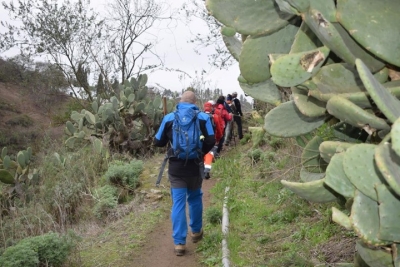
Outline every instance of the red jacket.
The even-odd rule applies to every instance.
[[[229,113],[228,112],[225,108],[223,104],[216,104],[214,113],[218,112],[216,111],[217,109],[221,111],[220,114],[221,112],[221,117],[222,117],[225,124],[230,121],[232,121],[233,116],[231,115],[233,114]],[[224,126],[225,128],[225,125]]]

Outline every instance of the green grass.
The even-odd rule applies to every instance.
[[[299,175],[298,158],[287,156],[293,154],[292,147],[280,141],[281,149],[277,149],[275,158],[270,161],[276,160],[277,164],[271,164],[269,168],[264,167],[268,158],[255,164],[247,155],[247,151],[251,148],[251,143],[235,147],[235,153],[226,154],[213,165],[213,177],[220,178],[213,189],[212,208],[221,210],[225,195],[225,188],[229,186],[228,198],[229,220],[229,234],[227,238],[230,252],[230,260],[233,266],[297,266],[312,266],[324,260],[321,253],[311,253],[318,250],[318,245],[326,242],[333,237],[344,232],[341,228],[330,219],[332,206],[338,207],[337,203],[319,204],[309,203],[283,187],[279,180],[283,179],[297,181]],[[206,266],[221,266],[222,259],[221,250],[221,224],[216,225],[206,222],[204,241],[199,246],[198,250],[201,254],[202,263]],[[270,151],[274,149],[268,146],[262,148]],[[265,174],[266,169],[272,172]]]

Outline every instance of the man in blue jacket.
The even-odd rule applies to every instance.
[[[172,206],[171,218],[172,222],[172,235],[175,247],[175,253],[178,257],[184,255],[185,251],[186,238],[188,230],[186,215],[186,199],[189,206],[189,216],[190,220],[189,225],[191,229],[191,240],[195,243],[201,240],[203,236],[202,221],[203,206],[202,199],[203,194],[201,188],[204,175],[204,169],[203,156],[209,152],[213,147],[215,142],[213,127],[209,116],[203,112],[199,112],[199,108],[195,105],[196,101],[196,97],[194,93],[190,91],[185,91],[182,95],[180,102],[175,108],[180,112],[191,109],[199,113],[197,114],[202,142],[201,152],[198,158],[194,159],[179,159],[171,147],[168,151],[169,162],[168,175],[171,186]],[[173,125],[175,118],[174,113],[169,113],[164,118],[154,140],[156,146],[162,147],[173,141]]]

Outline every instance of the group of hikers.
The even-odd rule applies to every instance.
[[[163,164],[168,160],[169,165],[168,172],[172,202],[171,218],[172,224],[172,234],[175,255],[180,256],[184,255],[186,250],[186,240],[188,233],[188,227],[186,213],[186,201],[189,207],[189,226],[191,230],[190,236],[193,243],[200,241],[203,237],[203,219],[202,185],[203,179],[210,178],[211,164],[214,157],[220,153],[224,145],[228,145],[232,137],[233,122],[237,123],[237,131],[239,140],[243,138],[241,119],[243,115],[236,92],[223,96],[219,96],[216,101],[211,100],[204,104],[204,113],[196,105],[196,95],[191,91],[184,91],[175,111],[168,114],[164,117],[159,129],[154,138],[154,145],[160,147],[166,146],[170,143],[171,147],[168,151]],[[161,175],[160,174],[157,183],[159,183]]]
[[[224,146],[229,146],[232,138],[235,138],[234,133],[234,123],[236,123],[238,136],[239,140],[243,138],[242,125],[241,117],[243,116],[239,99],[237,99],[237,91],[225,96],[220,95],[216,101],[212,100],[205,103],[203,109],[205,113],[209,115],[213,124],[216,144],[211,151],[204,156],[205,174],[205,179],[209,179],[213,160],[218,157]]]

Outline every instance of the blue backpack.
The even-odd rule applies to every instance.
[[[200,128],[198,117],[200,111],[189,108],[187,109],[179,109],[174,112],[175,117],[172,128],[173,133],[172,136],[172,147],[174,155],[178,158],[184,160],[201,158],[202,150],[202,142],[200,138],[202,134]]]

